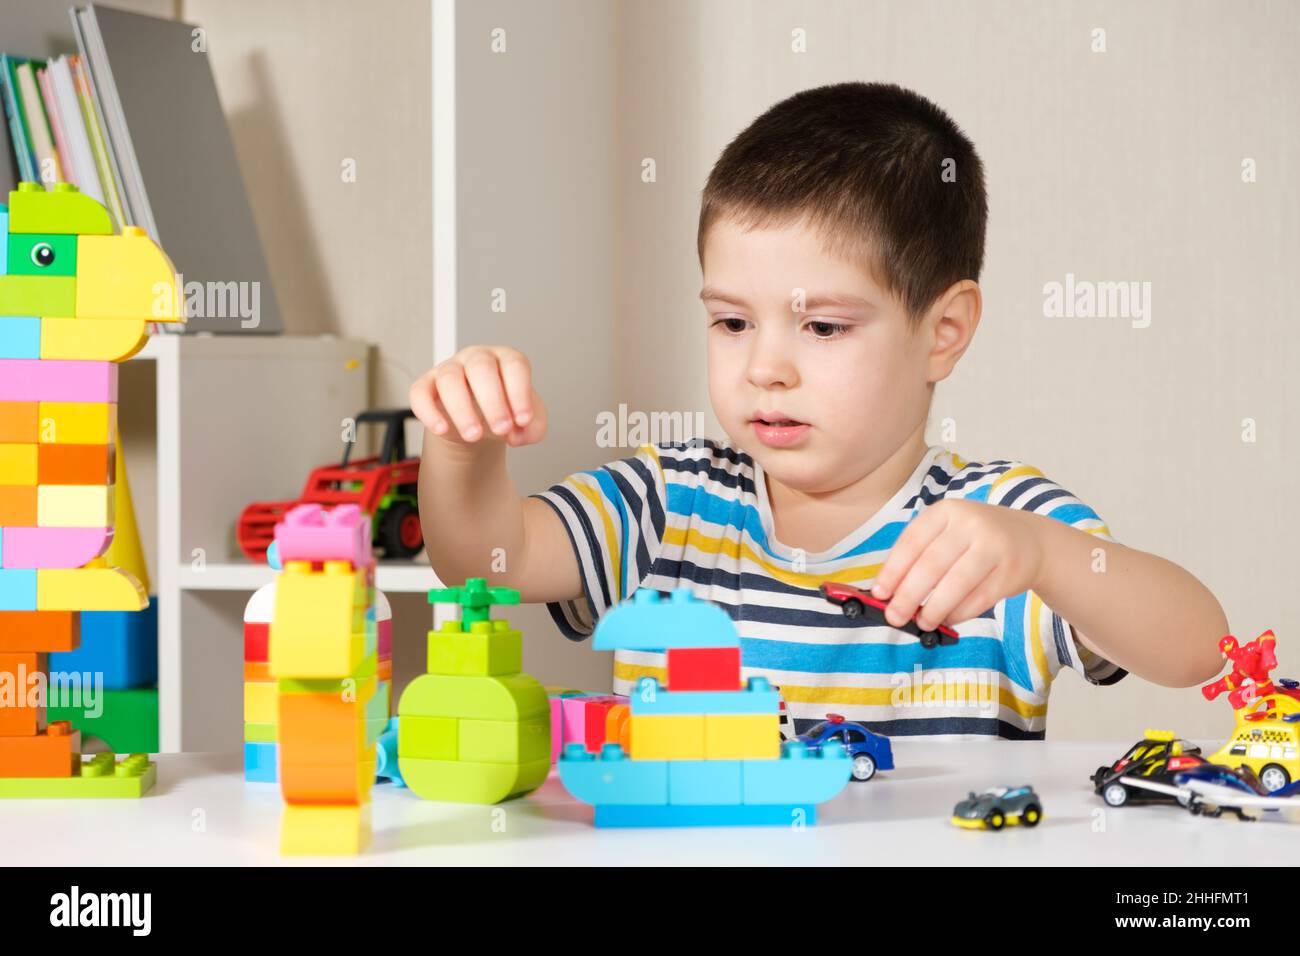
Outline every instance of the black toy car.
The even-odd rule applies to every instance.
[[[1111,765],[1098,768],[1091,777],[1096,792],[1112,807],[1119,807],[1131,802],[1168,802],[1185,804],[1188,792],[1176,784],[1175,777],[1207,762],[1201,755],[1198,745],[1177,738],[1169,731],[1147,730],[1145,736],[1122,757]]]

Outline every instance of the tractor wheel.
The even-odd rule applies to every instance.
[[[423,546],[423,536],[417,509],[409,503],[399,502],[392,505],[382,518],[379,530],[379,538],[387,558],[394,559],[409,558],[419,553]]]

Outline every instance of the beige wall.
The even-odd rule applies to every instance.
[[[1284,672],[1300,670],[1300,609],[1294,539],[1299,507],[1293,488],[1300,333],[1284,309],[1300,243],[1297,227],[1300,77],[1293,58],[1300,8],[1282,2],[1237,6],[1213,2],[1093,3],[896,3],[674,0],[655,4],[624,2],[620,41],[620,175],[626,184],[620,230],[619,393],[646,409],[707,408],[694,238],[698,191],[721,147],[764,108],[801,88],[850,79],[897,81],[933,98],[971,134],[986,164],[991,206],[983,326],[958,372],[938,390],[931,425],[954,419],[957,450],[968,457],[1019,457],[1037,465],[1094,506],[1124,542],[1180,561],[1217,592],[1239,637],[1276,628]],[[1214,739],[1231,724],[1226,703],[1206,704],[1195,689],[1170,691],[1130,678],[1111,688],[1092,688],[1068,674],[1055,685],[1049,727],[1053,738],[1132,738],[1147,724]],[[1042,285],[1069,272],[1081,279],[1152,282],[1152,322],[1143,330],[1122,319],[1044,319]],[[645,186],[632,178],[643,155],[658,159],[659,182]],[[1108,53],[1090,53],[1090,30],[1106,29]],[[806,29],[808,53],[790,52],[791,30]],[[1241,161],[1257,160],[1258,183],[1241,183]],[[1258,423],[1255,443],[1241,441],[1245,417]]]

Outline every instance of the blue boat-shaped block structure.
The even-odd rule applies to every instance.
[[[763,677],[741,681],[738,635],[727,613],[681,588],[665,602],[656,591],[642,590],[601,619],[593,643],[597,650],[637,649],[667,652],[668,688],[649,677],[640,680],[629,702],[627,748],[608,741],[599,754],[590,754],[580,742],[566,745],[558,762],[562,783],[576,799],[594,806],[596,826],[808,825],[815,822],[817,805],[834,797],[848,784],[852,764],[843,748],[833,742],[811,751],[800,741],[780,741],[779,696]]]

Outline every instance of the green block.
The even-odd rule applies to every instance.
[[[0,798],[34,799],[69,798],[140,798],[156,783],[157,767],[144,753],[133,754],[119,762],[115,762],[113,753],[100,753],[82,762],[78,773],[68,777],[22,778],[0,778]]]
[[[458,757],[461,761],[475,762],[529,764],[537,761],[550,759],[550,716],[519,721],[460,720]],[[405,729],[404,720],[401,726]]]
[[[45,317],[75,317],[76,278],[72,277],[54,276],[6,275],[0,277],[0,315],[23,315]]]
[[[457,719],[445,717],[411,716],[400,719],[398,727],[398,755],[433,760],[457,760],[459,756]]]
[[[438,760],[399,757],[399,767],[404,781],[414,794],[426,800],[483,804],[493,804],[534,791],[546,778],[551,768],[549,754],[546,760],[525,764],[507,764]],[[405,718],[403,718],[400,733],[405,733]]]
[[[111,235],[115,232],[107,209],[90,197],[79,193],[74,184],[58,183],[53,191],[47,191],[40,183],[19,183],[19,189],[9,193],[9,233],[43,233],[101,235]]]
[[[468,632],[461,629],[461,621],[445,621],[441,630],[428,632],[427,653],[427,671],[432,674],[467,676],[493,676],[517,674],[522,670],[522,633],[510,628],[508,622],[501,620],[474,622]]]
[[[77,235],[37,234],[17,234],[8,236],[7,261],[7,274],[33,276],[76,276]]]
[[[391,712],[391,681],[379,681],[376,692],[367,703],[365,709],[364,719],[387,721]]]
[[[120,753],[156,753],[159,749],[158,714],[158,690],[154,688],[102,690],[102,711],[98,717],[86,717],[84,707],[52,706],[47,709],[48,721],[66,720],[85,735],[93,735],[102,739],[110,748]]]
[[[488,621],[492,605],[516,605],[520,603],[520,591],[502,587],[488,587],[484,578],[471,578],[466,580],[464,586],[429,590],[428,595],[429,604],[448,603],[456,603],[462,607],[462,622],[467,623]]]
[[[277,742],[277,724],[264,724],[244,723],[244,741],[249,742],[255,742],[272,743]]]
[[[516,721],[542,715],[549,717],[550,705],[544,689],[534,678],[525,674],[485,677],[425,674],[413,680],[402,693],[398,710],[403,722],[408,715],[447,717],[466,719]]]

